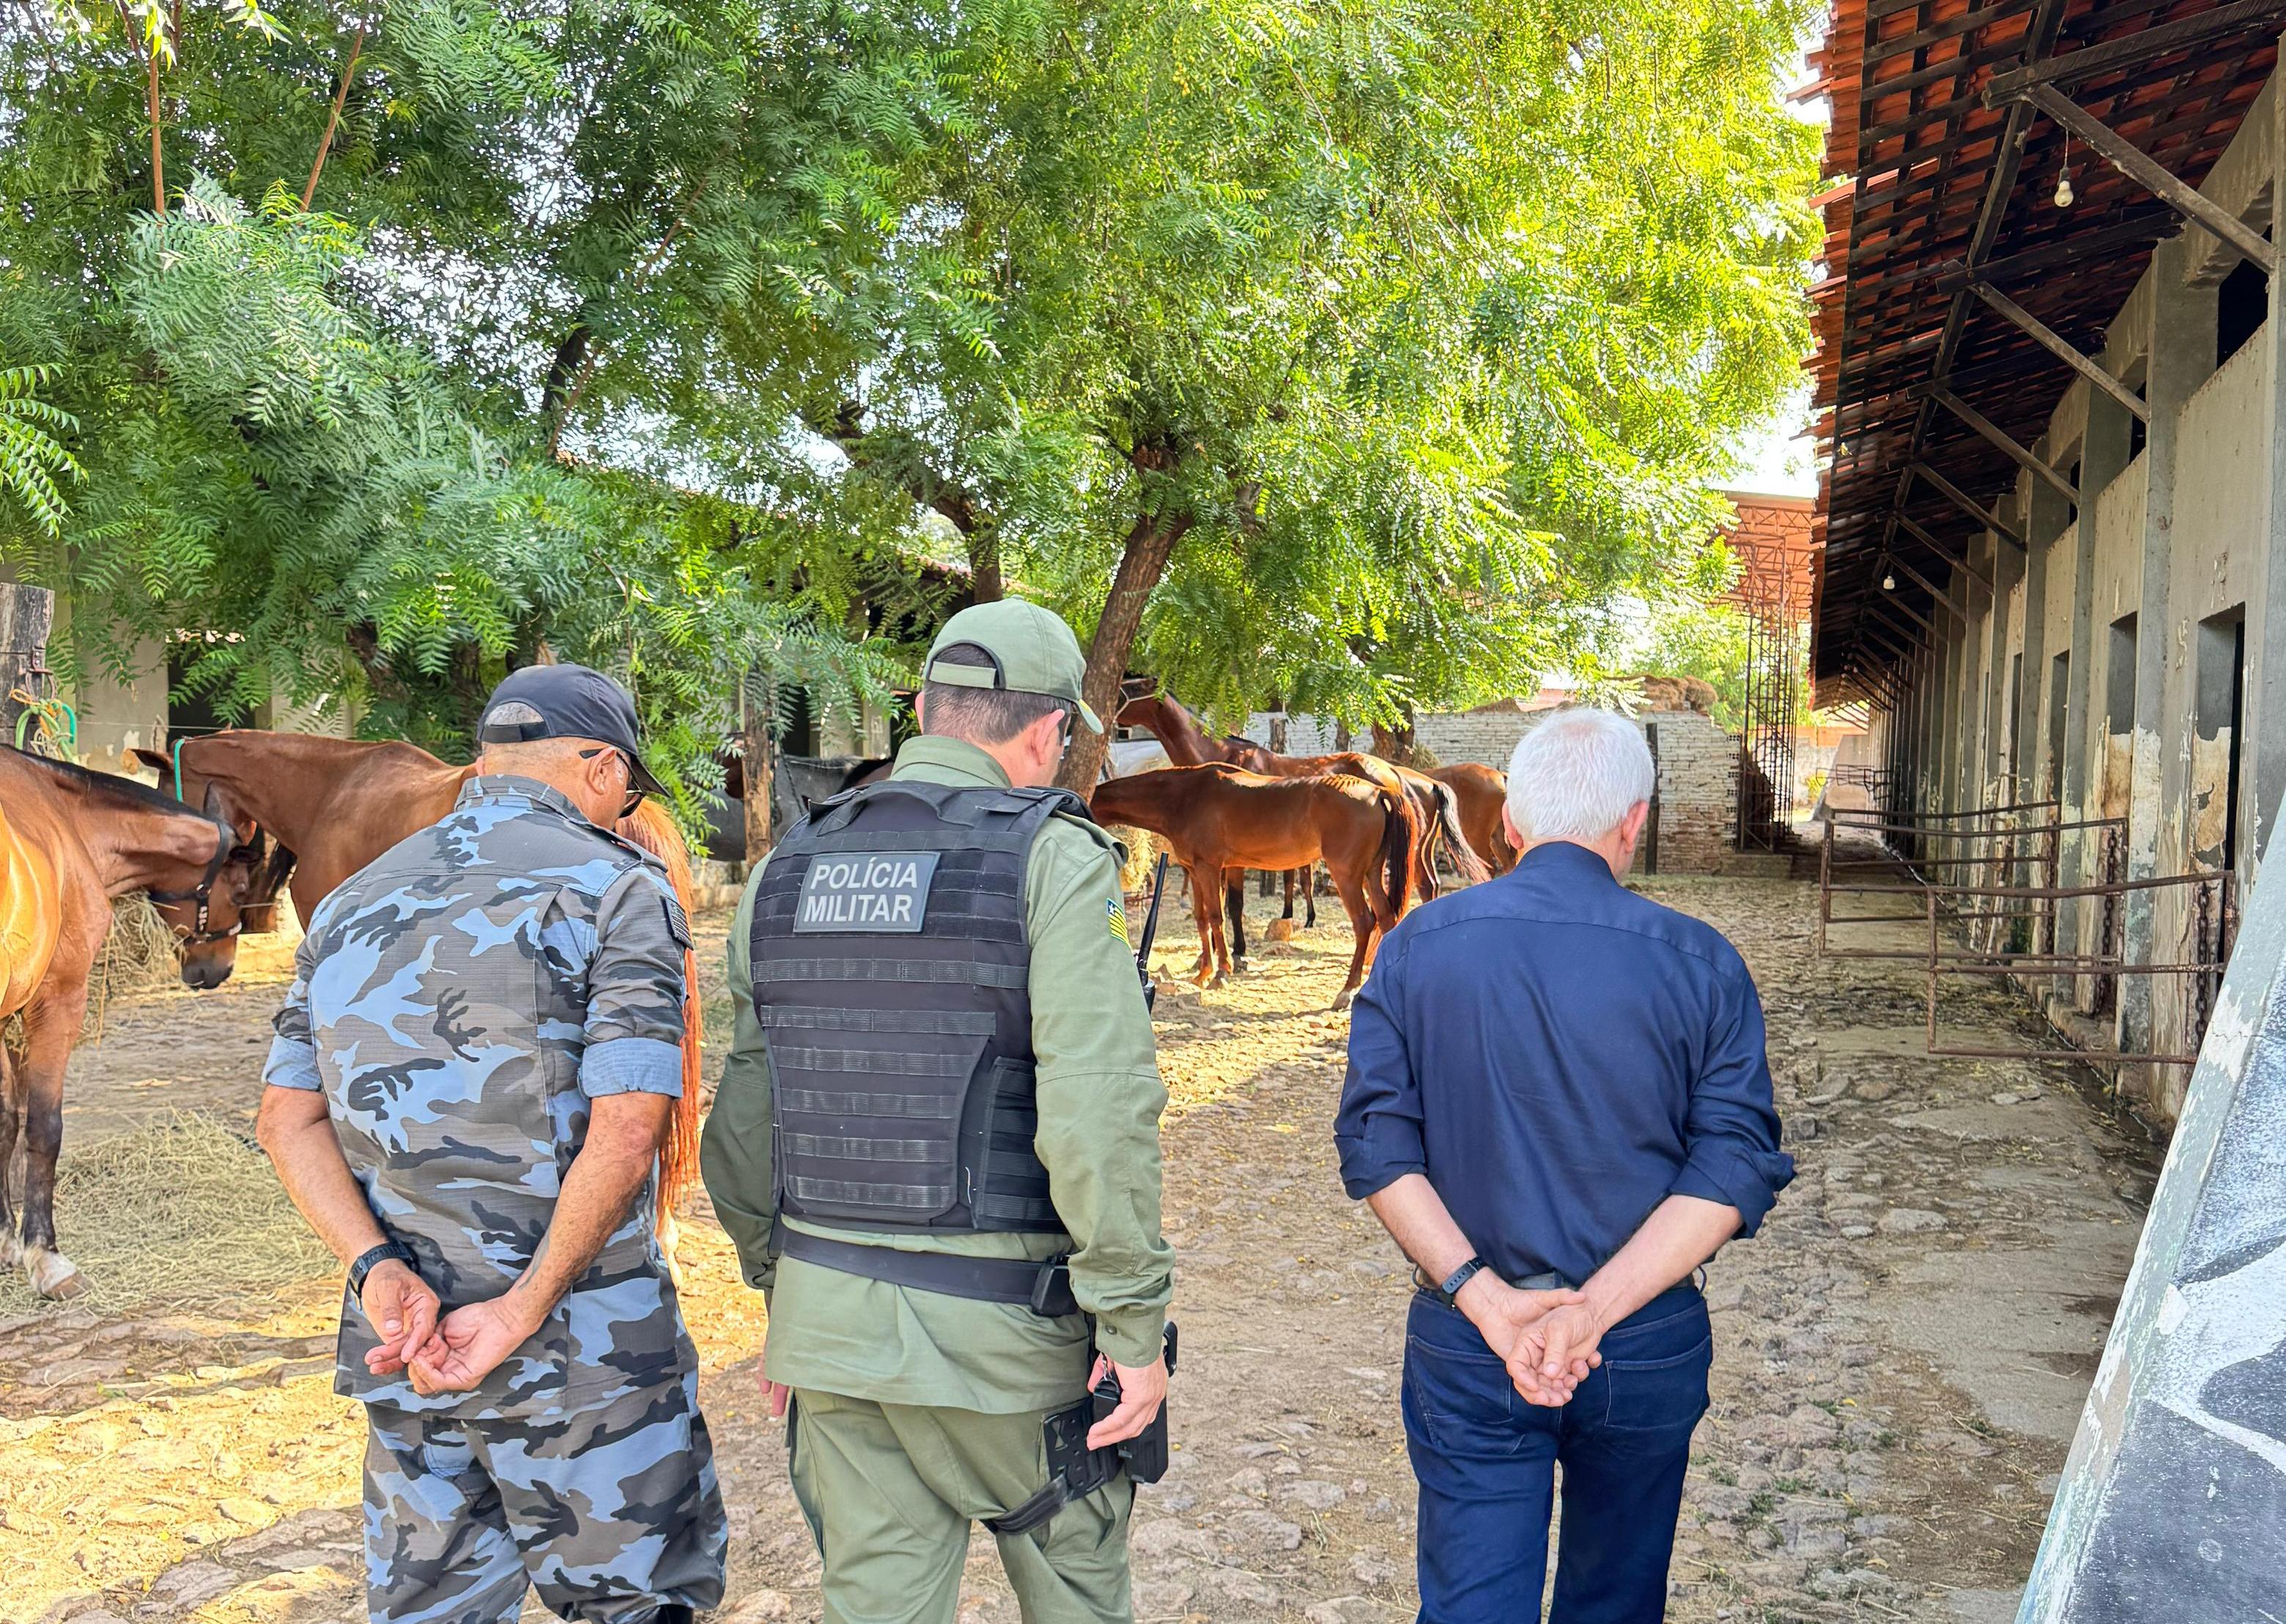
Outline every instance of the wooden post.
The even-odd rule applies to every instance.
[[[14,744],[16,726],[25,706],[10,697],[17,691],[43,698],[40,683],[46,673],[45,651],[53,626],[54,599],[51,590],[0,582],[0,742]]]
[[[775,686],[758,671],[749,674],[743,688],[741,711],[743,799],[745,860],[751,865],[760,862],[769,851],[773,840],[776,742],[771,729],[775,707],[768,697]]]

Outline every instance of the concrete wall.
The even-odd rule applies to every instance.
[[[1713,872],[1725,866],[1735,850],[1738,739],[1702,712],[1685,710],[1642,711],[1635,719],[1640,726],[1657,728],[1659,808],[1659,869],[1665,873]],[[1525,710],[1520,701],[1506,701],[1463,713],[1416,717],[1415,737],[1443,764],[1479,763],[1505,771],[1517,744],[1528,729],[1553,711]],[[1336,748],[1331,720],[1294,713],[1286,718],[1285,752],[1296,755],[1327,753]],[[1268,746],[1273,716],[1259,712],[1249,717],[1244,737]],[[1369,740],[1359,737],[1352,747],[1369,748]]]
[[[2241,262],[2210,233],[2195,227],[2157,247],[2147,272],[2117,311],[2082,312],[2107,335],[2097,363],[2145,398],[2149,421],[2131,459],[2130,414],[2107,394],[2073,379],[2031,449],[2061,471],[2079,469],[2078,508],[2028,470],[2004,491],[1974,491],[2023,532],[2023,547],[1990,530],[1966,539],[1967,564],[1941,581],[1961,612],[1940,608],[1908,702],[1880,722],[1879,759],[1901,762],[1920,811],[1968,813],[2019,800],[2057,800],[2053,820],[2124,819],[2121,831],[2070,831],[2060,839],[2066,884],[2099,879],[2108,840],[2129,878],[2160,879],[2231,870],[2242,895],[2259,863],[2286,785],[2286,515],[2272,496],[2286,469],[2286,412],[2280,411],[2281,278],[2271,279],[2267,322],[2217,367],[2219,289]],[[2135,1052],[2187,1053],[2196,1049],[2214,988],[2186,974],[2121,977],[2108,1030],[2086,1035]],[[2178,964],[2214,956],[2221,923],[2200,918],[2196,888],[2173,885],[2114,899],[2118,936],[2129,964]],[[2202,191],[2259,230],[2268,226],[2282,113],[2267,88]],[[2180,1108],[2187,1068],[2124,1068],[2125,1091],[2162,1118]],[[2102,946],[2103,908],[2092,902],[2060,910],[2060,943],[2090,953]],[[2096,1007],[2093,979],[2057,977],[2052,1014]],[[2243,674],[2233,729],[2233,667]],[[2132,640],[2114,628],[2133,616]]]
[[[165,749],[167,713],[167,685],[164,648],[156,639],[140,639],[129,650],[130,666],[124,673],[109,667],[84,643],[76,651],[83,667],[80,680],[67,688],[63,696],[78,712],[78,753],[83,764],[99,770],[131,775],[140,771],[126,753],[137,748]],[[59,594],[50,663],[71,643],[75,616],[69,597]]]

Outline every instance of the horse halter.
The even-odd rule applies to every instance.
[[[181,891],[150,890],[146,894],[153,903],[195,903],[193,926],[187,934],[177,929],[177,949],[205,945],[238,937],[243,922],[235,920],[228,929],[219,931],[209,929],[209,903],[214,885],[239,846],[235,829],[223,819],[216,817],[210,820],[217,832],[218,840],[215,855],[209,861],[197,887]]]

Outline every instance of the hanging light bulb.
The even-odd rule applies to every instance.
[[[2073,204],[2076,195],[2071,178],[2071,170],[2069,162],[2069,135],[2066,135],[2063,160],[2053,199],[2054,205],[2059,209],[2068,209]]]
[[[1881,584],[1883,591],[1894,592],[1896,585],[1895,573],[1885,573]]]

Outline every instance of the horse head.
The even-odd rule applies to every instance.
[[[290,879],[296,862],[296,854],[271,836],[245,808],[235,804],[229,783],[204,773],[193,758],[198,740],[185,740],[172,756],[138,748],[130,753],[139,763],[158,774],[159,788],[230,828],[234,843],[227,864],[238,934],[262,934],[275,932],[279,897]],[[224,957],[219,974],[206,981],[193,979],[186,958],[184,979],[194,987],[211,988],[227,978],[234,949]]]
[[[174,934],[181,977],[186,985],[199,990],[211,990],[226,981],[233,970],[238,936],[261,917],[254,895],[272,866],[264,833],[256,827],[247,839],[223,811],[220,787],[209,784],[200,811],[216,832],[212,854],[202,860],[187,861],[178,883],[153,887],[147,894],[155,911]]]
[[[1162,697],[1147,679],[1129,679],[1122,687],[1120,706],[1114,718],[1115,726],[1139,727],[1155,731],[1156,726],[1168,713],[1169,700]]]

